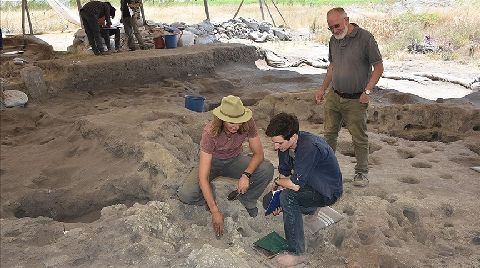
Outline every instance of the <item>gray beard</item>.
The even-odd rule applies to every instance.
[[[344,36],[346,36],[348,32],[348,28],[345,28],[344,32],[343,32],[338,35],[335,35],[334,33],[334,38],[338,40],[340,40],[344,38],[346,37]]]

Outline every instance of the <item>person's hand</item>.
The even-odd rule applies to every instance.
[[[275,216],[276,216],[283,212],[283,209],[280,207],[278,208],[271,213]]]
[[[278,185],[274,182],[272,184],[271,191],[275,191],[281,186]]]
[[[275,191],[279,189],[280,189],[284,188],[282,187],[278,184],[279,177],[278,177],[274,179],[272,183],[271,191]]]
[[[323,101],[324,97],[325,91],[324,89],[320,89],[316,92],[315,96],[316,104],[319,104]]]
[[[220,210],[215,210],[217,211],[211,212],[212,219],[212,223],[213,227],[216,237],[220,237],[223,235],[224,229],[224,217]]]
[[[238,181],[237,188],[237,192],[241,194],[245,194],[247,191],[249,187],[250,182],[248,177],[244,174],[242,174],[242,175]]]
[[[290,188],[295,191],[299,191],[300,190],[300,186],[295,184]]]
[[[367,104],[369,103],[369,96],[363,92],[360,97],[359,99],[360,103]]]

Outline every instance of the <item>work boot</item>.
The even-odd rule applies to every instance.
[[[353,185],[359,187],[366,187],[369,183],[367,176],[365,173],[357,172],[354,177],[353,181]]]
[[[258,215],[258,208],[256,207],[252,208],[246,208],[247,211],[250,217],[254,218],[255,217]]]

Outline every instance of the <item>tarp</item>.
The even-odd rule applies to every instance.
[[[69,8],[67,7],[62,3],[58,0],[47,0],[48,4],[58,13],[61,15],[70,22],[74,24],[80,25],[80,21],[79,14],[74,12]]]

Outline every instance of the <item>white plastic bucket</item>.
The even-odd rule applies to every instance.
[[[179,39],[178,44],[179,47],[184,46],[190,46],[194,45],[195,37],[195,36],[192,32],[184,30]]]

